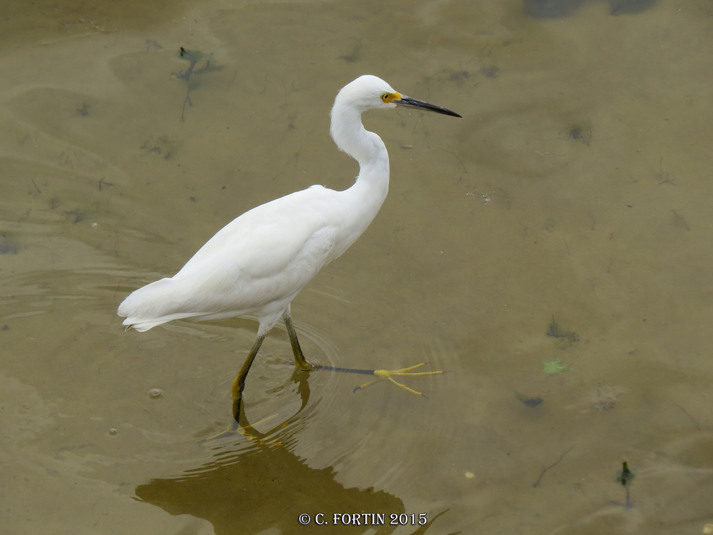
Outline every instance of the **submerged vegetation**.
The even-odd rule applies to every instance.
[[[632,507],[633,503],[630,496],[630,486],[633,481],[635,477],[635,472],[628,467],[628,464],[625,460],[622,464],[622,469],[617,472],[616,481],[622,485],[625,489],[625,501],[622,505],[628,509]]]
[[[179,58],[189,62],[188,68],[171,74],[177,78],[186,82],[186,93],[183,104],[180,119],[182,123],[185,119],[185,114],[186,106],[192,106],[191,94],[191,90],[197,88],[200,83],[196,80],[196,76],[209,72],[217,71],[223,69],[212,61],[213,57],[213,53],[207,53],[197,50],[190,50],[181,46],[179,50]]]
[[[558,358],[556,358],[543,362],[542,371],[547,374],[558,374],[566,371],[570,371],[571,369],[568,365],[564,364],[562,360]]]
[[[0,254],[17,254],[21,248],[20,241],[14,236],[3,232],[0,236]]]
[[[549,324],[547,332],[547,336],[565,341],[569,344],[575,343],[579,341],[579,335],[575,331],[563,328],[557,321],[554,315],[552,315],[550,324]]]

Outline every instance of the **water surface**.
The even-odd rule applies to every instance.
[[[8,533],[307,533],[297,515],[333,522],[335,513],[405,514],[403,526],[341,526],[344,533],[698,533],[713,520],[713,429],[710,415],[713,223],[708,201],[713,193],[710,63],[713,10],[705,0],[655,2],[649,9],[613,17],[608,2],[587,1],[564,17],[531,18],[521,2],[229,2],[210,0],[159,10],[140,4],[56,4],[18,10],[3,22],[0,93],[0,207],[0,354],[2,523]],[[293,302],[293,314],[306,354],[317,363],[366,368],[398,368],[422,362],[451,373],[407,381],[428,398],[417,398],[384,383],[353,393],[363,376],[293,372],[287,334],[278,328],[268,337],[248,379],[245,406],[254,428],[232,438],[202,442],[230,422],[230,385],[258,327],[250,318],[208,323],[177,322],[142,334],[124,330],[114,311],[130,290],[173,273],[221,226],[252,206],[315,183],[346,189],[358,171],[355,163],[336,151],[328,135],[328,112],[338,88],[364,72],[382,76],[401,92],[459,111],[462,120],[404,110],[369,114],[364,123],[383,137],[391,154],[392,186],[382,211],[360,242],[313,281]],[[625,460],[635,472],[628,508],[616,474]],[[179,47],[207,54],[191,70]],[[542,364],[558,360],[560,373],[545,374]]]

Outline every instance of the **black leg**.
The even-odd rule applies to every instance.
[[[258,352],[265,337],[265,334],[257,338],[252,347],[240,371],[234,380],[232,387],[233,409],[234,420],[238,421],[243,389],[244,391],[245,381],[251,366]]]
[[[296,367],[302,370],[308,371],[313,369],[313,366],[305,359],[298,340],[297,335],[292,323],[290,315],[286,312],[283,316],[283,320],[285,324],[292,348]]]

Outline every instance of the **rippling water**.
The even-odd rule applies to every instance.
[[[338,531],[318,524],[340,522],[344,533],[700,533],[713,519],[713,429],[711,425],[711,192],[710,59],[713,12],[708,2],[533,2],[230,2],[210,0],[162,11],[139,3],[56,3],[14,8],[2,22],[0,97],[0,395],[2,523],[7,533],[302,533]],[[310,361],[352,368],[398,368],[420,363],[448,374],[408,379],[422,399],[383,383],[354,392],[366,376],[327,372],[295,373],[286,332],[276,328],[266,340],[246,383],[245,416],[252,426],[207,442],[230,424],[230,385],[255,337],[256,323],[248,318],[209,323],[176,322],[141,334],[123,329],[115,308],[131,290],[176,271],[220,226],[255,205],[314,183],[346,189],[357,172],[356,164],[337,152],[328,136],[328,112],[338,88],[362,73],[379,74],[404,93],[457,110],[460,120],[405,111],[368,114],[364,123],[383,137],[391,154],[392,190],[378,218],[354,248],[317,277],[293,302],[293,317]],[[625,460],[635,472],[628,498],[616,475]],[[181,47],[206,54],[193,67],[177,53]],[[310,528],[299,525],[300,513],[309,514]]]

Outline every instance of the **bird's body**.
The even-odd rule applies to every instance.
[[[253,314],[260,320],[259,335],[266,334],[280,318],[296,295],[316,274],[321,268],[344,252],[366,229],[355,229],[353,225],[345,225],[342,217],[348,206],[352,191],[337,192],[320,186],[313,186],[308,189],[297,192],[259,206],[238,217],[213,236],[173,277],[161,279],[134,292],[120,305],[119,314],[126,316],[125,324],[131,325],[140,332],[175,319],[190,318],[205,320]]]
[[[141,332],[172,320],[187,318],[205,320],[252,314],[257,315],[260,323],[258,335],[266,334],[288,308],[293,298],[324,266],[347,250],[366,229],[378,212],[388,192],[389,174],[388,154],[381,138],[363,128],[360,117],[351,107],[339,106],[339,96],[332,112],[332,135],[339,148],[356,157],[360,163],[360,173],[355,183],[347,190],[337,191],[318,185],[279,198],[252,209],[236,218],[217,233],[173,277],[162,279],[133,292],[119,307],[119,315],[127,318],[123,322]],[[394,91],[387,84],[382,90]]]
[[[363,233],[377,214],[388,192],[389,178],[389,161],[386,147],[379,136],[364,129],[361,120],[362,111],[375,108],[392,108],[398,105],[425,109],[455,116],[454,112],[403,96],[378,77],[366,75],[356,79],[339,91],[332,109],[330,133],[338,147],[359,162],[360,172],[354,184],[343,192],[316,185],[266,203],[244,213],[219,231],[171,278],[165,278],[134,291],[119,305],[118,314],[125,317],[124,324],[142,332],[172,320],[187,318],[206,320],[253,314],[259,319],[258,339],[249,359],[251,363],[266,333],[283,317],[287,325],[298,366],[307,369],[309,365],[301,354],[289,318],[291,302],[298,293],[323,267],[346,251]]]

